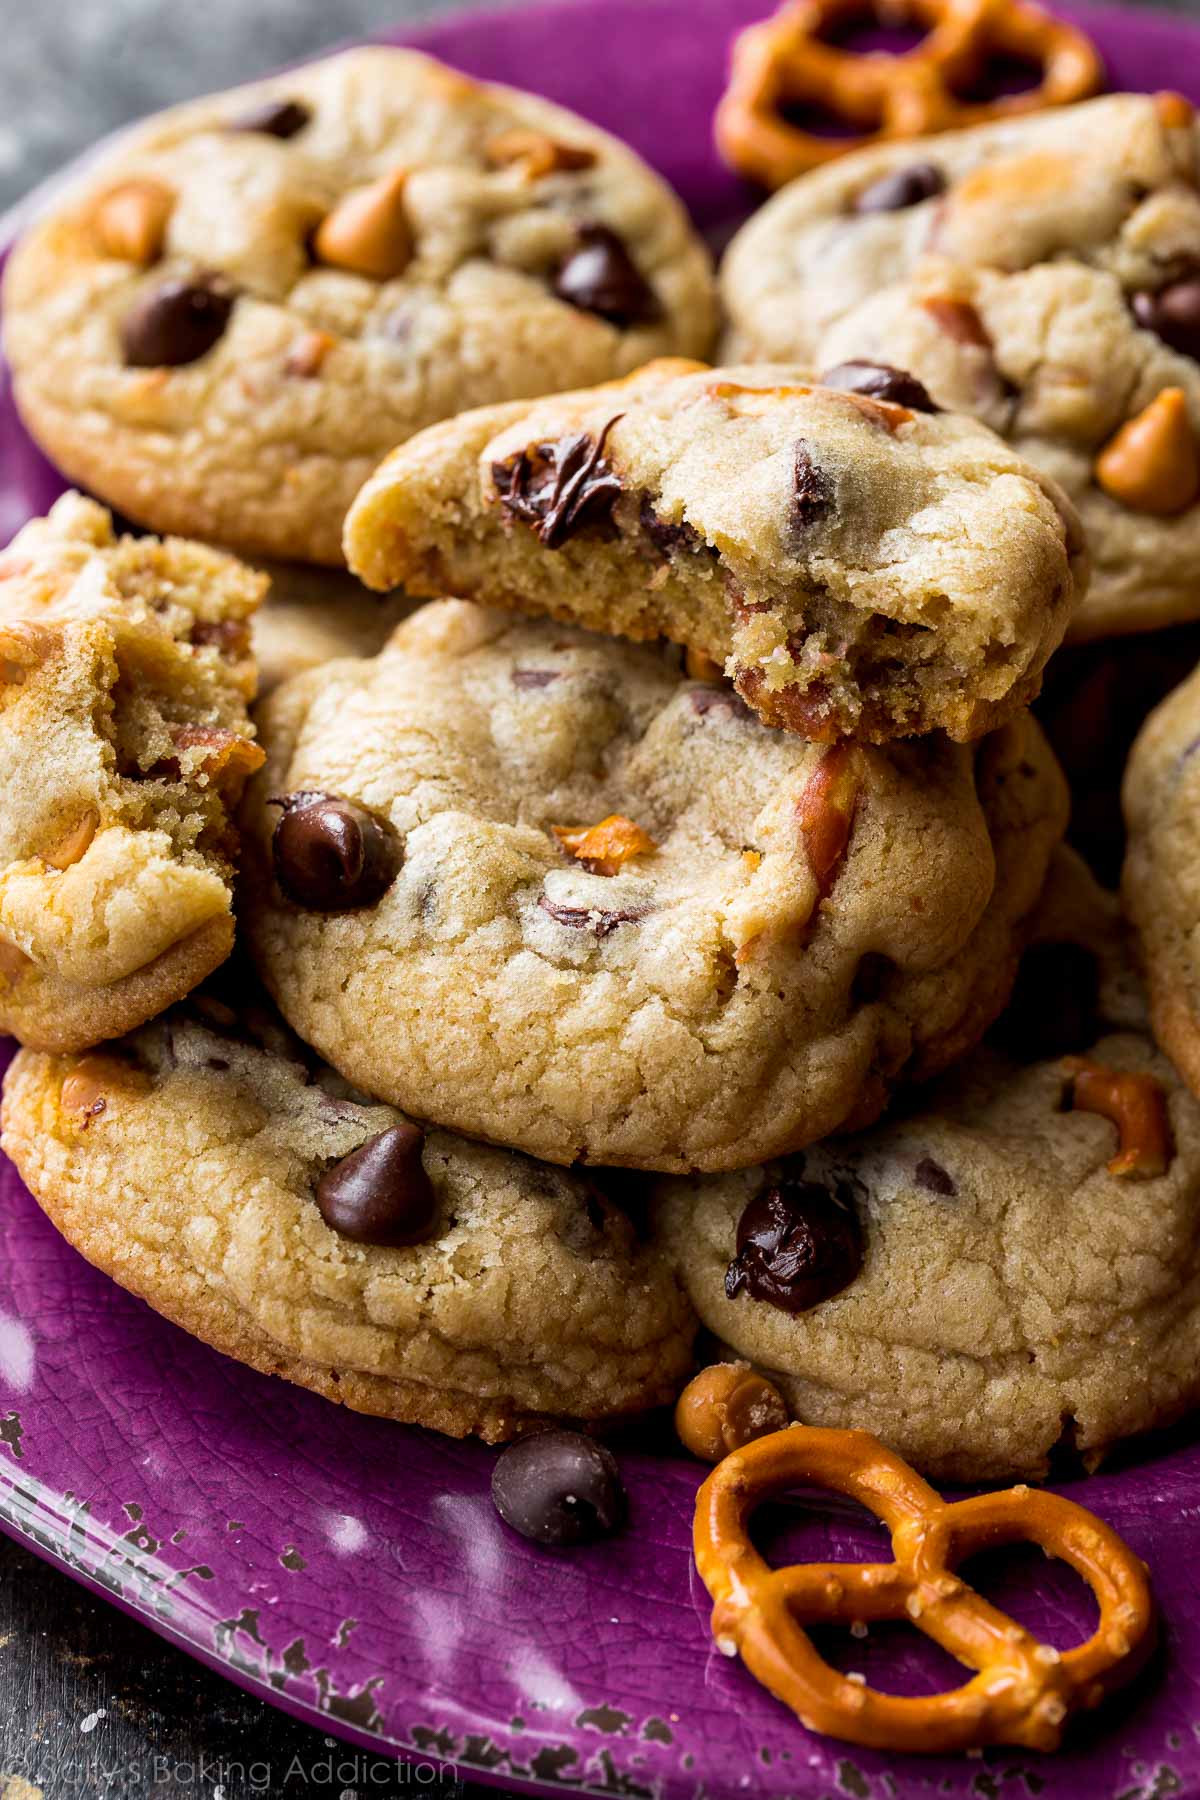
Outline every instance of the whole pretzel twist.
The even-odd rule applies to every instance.
[[[1099,90],[1104,72],[1096,49],[1080,30],[1052,17],[1029,0],[855,0],[791,0],[772,17],[743,31],[735,41],[729,83],[716,111],[715,130],[719,151],[734,169],[774,188],[826,160],[880,141],[911,138],[1079,100]],[[909,51],[894,55],[878,52],[856,53],[821,40],[830,27],[861,16],[865,9],[891,25],[909,22],[928,28],[926,37]],[[1016,58],[1041,68],[1041,80],[1030,90],[975,103],[959,99],[956,92],[975,80],[993,55]],[[859,131],[859,136],[819,136],[787,121],[783,107],[816,104]]]
[[[1027,1485],[948,1504],[904,1462],[867,1433],[791,1426],[727,1455],[699,1489],[694,1530],[696,1568],[715,1602],[711,1625],[719,1648],[734,1655],[809,1728],[863,1746],[906,1752],[950,1752],[996,1743],[1055,1749],[1071,1710],[1093,1707],[1135,1672],[1151,1643],[1153,1604],[1144,1566],[1114,1532],[1078,1504]],[[1099,1626],[1085,1643],[1062,1653],[1040,1641],[956,1576],[957,1564],[979,1551],[1015,1541],[1031,1541],[1069,1564],[1089,1584],[1100,1606]],[[748,1540],[747,1521],[758,1504],[783,1490],[804,1484],[824,1486],[859,1501],[889,1527],[895,1561],[876,1564],[828,1563],[771,1568]],[[885,1694],[835,1670],[817,1653],[804,1625],[906,1619],[977,1673],[958,1689],[913,1697]]]

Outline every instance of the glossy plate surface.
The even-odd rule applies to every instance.
[[[507,1785],[676,1800],[754,1795],[785,1797],[1041,1796],[1046,1800],[1200,1796],[1200,1446],[1186,1433],[1064,1489],[1108,1519],[1149,1563],[1166,1621],[1162,1654],[1134,1691],[1082,1726],[1070,1748],[1053,1759],[1002,1750],[981,1759],[905,1761],[816,1739],[710,1644],[707,1599],[690,1567],[690,1520],[699,1467],[672,1452],[625,1451],[633,1525],[617,1543],[566,1556],[540,1551],[504,1531],[487,1498],[492,1452],[356,1416],[238,1367],[168,1325],[92,1270],[56,1236],[7,1164],[0,1168],[0,1525],[245,1686],[363,1747],[431,1756]],[[450,20],[411,39],[467,71],[545,92],[622,135],[675,183],[705,228],[719,233],[748,203],[710,149],[709,124],[732,31],[765,9],[765,0],[575,0],[562,4]],[[1183,87],[1200,102],[1200,31],[1167,17],[1076,9],[1105,52],[1114,87]],[[1090,1606],[1068,1576],[1037,1554],[978,1576],[1021,1618],[1062,1648],[1089,1632]],[[875,1561],[879,1537],[849,1505],[780,1509],[769,1523],[780,1555]],[[62,486],[20,429],[0,370],[0,544]],[[902,1692],[952,1684],[956,1672],[900,1627],[831,1649],[843,1665]]]

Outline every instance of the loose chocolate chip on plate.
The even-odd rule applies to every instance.
[[[1077,942],[1036,943],[1023,956],[1008,1007],[990,1032],[991,1040],[1020,1062],[1047,1060],[1088,1050],[1100,1035],[1099,998],[1099,970],[1095,954]]]
[[[1153,332],[1170,347],[1200,362],[1200,277],[1194,276],[1173,283],[1156,292],[1142,291],[1133,294],[1130,302],[1135,318],[1140,325]]]
[[[281,139],[289,139],[298,134],[312,118],[311,108],[303,102],[285,99],[267,100],[230,121],[227,129],[234,132],[266,134]]]
[[[638,269],[621,238],[607,226],[590,224],[579,227],[576,247],[563,258],[555,272],[552,286],[557,297],[581,310],[591,312],[622,329],[660,319],[662,310],[659,300]]]
[[[808,528],[828,512],[833,502],[833,487],[828,475],[815,463],[805,443],[801,440],[794,445],[793,482],[793,499],[794,515],[801,528]]]
[[[556,549],[585,527],[610,524],[613,507],[622,490],[621,480],[602,453],[608,436],[622,414],[608,421],[596,439],[583,432],[557,441],[540,443],[492,467],[492,479],[503,511],[531,527],[545,548]]]
[[[615,1534],[625,1521],[628,1503],[616,1460],[606,1447],[577,1431],[552,1430],[517,1441],[501,1453],[494,1467],[491,1498],[503,1521],[526,1538],[546,1546],[565,1548],[586,1544]]]
[[[927,162],[917,162],[882,177],[859,192],[853,202],[853,211],[858,214],[890,212],[907,209],[943,192],[946,179],[937,167]]]
[[[276,880],[287,898],[312,911],[332,912],[370,905],[377,901],[394,880],[402,859],[399,846],[388,828],[375,815],[351,801],[324,793],[304,791],[269,802],[284,808],[271,839]]]
[[[437,1213],[437,1197],[422,1162],[424,1132],[407,1122],[376,1135],[327,1171],[318,1183],[315,1200],[327,1225],[340,1235],[356,1242],[380,1246],[404,1246],[424,1241],[429,1235]]]
[[[154,286],[141,296],[124,319],[120,333],[125,365],[132,367],[175,367],[198,361],[218,342],[227,327],[234,303],[234,293],[216,277],[197,277],[191,280],[173,278]]]
[[[805,1311],[844,1289],[856,1278],[862,1266],[863,1248],[858,1216],[848,1185],[835,1179],[832,1188],[812,1181],[795,1180],[764,1188],[745,1208],[738,1223],[735,1256],[726,1269],[725,1292],[732,1301],[744,1288],[751,1299],[762,1300],[792,1314]]]
[[[909,372],[888,365],[859,361],[850,361],[836,366],[818,377],[821,385],[839,390],[863,394],[871,398],[929,413],[937,413],[939,409],[922,383]]]

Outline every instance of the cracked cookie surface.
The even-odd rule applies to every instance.
[[[462,596],[637,639],[663,636],[724,667],[740,693],[768,721],[812,739],[883,741],[939,729],[966,741],[1001,723],[1036,693],[1045,661],[1060,641],[1087,575],[1073,511],[1056,488],[977,422],[937,412],[917,383],[883,397],[819,385],[812,373],[790,364],[716,369],[665,358],[619,383],[527,404],[482,409],[425,432],[390,456],[357,499],[346,523],[350,566],[373,587]]]
[[[33,434],[66,473],[151,528],[199,535],[248,553],[339,563],[341,521],[352,496],[382,455],[413,432],[464,407],[616,376],[665,351],[707,355],[715,322],[709,260],[673,194],[630,150],[585,121],[537,97],[474,82],[413,51],[372,48],[350,51],[258,84],[173,109],[126,136],[32,227],[11,259],[5,286],[5,341],[20,409]]]
[[[629,1221],[588,1179],[439,1131],[428,1132],[418,1152],[435,1206],[423,1241],[392,1246],[357,1241],[328,1226],[314,1196],[323,1175],[378,1137],[406,1124],[395,1109],[367,1100],[309,1057],[264,1004],[248,1002],[243,982],[238,1014],[204,993],[121,1041],[79,1058],[20,1051],[5,1080],[3,1146],[53,1222],[84,1256],[167,1317],[226,1354],[362,1411],[500,1442],[543,1416],[603,1420],[671,1400],[690,1372],[694,1316],[665,1260],[638,1240]]]
[[[1062,852],[1010,1012],[990,1040],[895,1118],[861,1135],[833,1139],[784,1164],[717,1178],[663,1183],[654,1204],[655,1234],[679,1269],[703,1323],[736,1356],[753,1362],[785,1394],[794,1417],[811,1424],[869,1429],[936,1478],[972,1481],[1043,1475],[1055,1446],[1093,1457],[1121,1438],[1170,1422],[1200,1400],[1200,1109],[1149,1035],[1143,998],[1120,938],[1114,903]],[[757,1234],[785,1303],[791,1283],[795,1309],[771,1301],[739,1222],[774,1190],[791,1230],[786,1242]],[[1118,1099],[1107,1117],[1072,1070],[1067,1050],[1095,1069]],[[855,1216],[860,1242],[857,1265],[846,1267],[845,1232],[830,1242],[828,1221],[834,1205]],[[1123,1150],[1157,1137],[1157,1157],[1139,1173],[1113,1173]],[[825,1265],[838,1289],[810,1305],[796,1292],[798,1267],[813,1283]],[[1150,1130],[1136,1109],[1151,1108]]]
[[[896,1080],[940,1068],[975,1040],[1004,1002],[1025,924],[1065,821],[1065,790],[1043,738],[1025,714],[972,748],[935,737],[890,747],[822,746],[765,727],[727,686],[683,679],[675,654],[445,601],[416,612],[374,661],[334,663],[279,687],[258,714],[268,761],[249,794],[242,921],[261,971],[293,1026],[351,1080],[420,1116],[563,1163],[582,1161],[679,1170],[741,1166],[877,1114]]]
[[[233,815],[247,777],[263,761],[246,711],[255,687],[249,626],[265,580],[226,555],[184,540],[117,537],[108,514],[93,502],[69,493],[47,517],[26,526],[0,556],[0,1025],[41,1049],[74,1050],[133,1027],[187,993],[228,955],[233,943],[232,875],[237,852]]]
[[[1147,630],[1200,616],[1200,124],[1179,96],[1116,95],[1038,117],[855,154],[792,184],[752,219],[727,252],[721,280],[731,322],[726,355],[807,358],[820,370],[859,360],[882,361],[913,372],[939,403],[985,421],[1064,487],[1082,517],[1093,565],[1091,586],[1069,629],[1076,640]],[[1133,450],[1126,429],[1140,421]]]

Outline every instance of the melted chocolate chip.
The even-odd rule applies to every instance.
[[[952,1197],[958,1195],[956,1183],[944,1167],[931,1158],[926,1157],[919,1160],[914,1171],[914,1177],[918,1185],[931,1192],[944,1197]]]
[[[437,1197],[422,1162],[424,1132],[407,1122],[376,1135],[328,1170],[317,1185],[316,1201],[325,1223],[340,1235],[356,1242],[384,1246],[399,1246],[423,1242],[429,1235],[437,1213]]]
[[[234,304],[234,294],[215,277],[198,277],[189,281],[173,277],[144,292],[124,319],[120,333],[125,364],[131,367],[175,367],[198,361],[219,341],[227,326]]]
[[[533,690],[545,688],[560,679],[560,672],[552,670],[533,668],[514,668],[510,675],[511,684],[519,690]]]
[[[793,486],[793,503],[794,517],[803,530],[814,524],[828,512],[833,503],[833,488],[829,476],[814,462],[805,442],[801,440],[794,445]]]
[[[622,329],[661,318],[661,304],[633,261],[622,239],[606,225],[590,224],[579,227],[576,247],[563,258],[554,274],[553,289],[557,297],[579,309],[591,312]]]
[[[306,104],[297,100],[277,99],[267,101],[230,120],[227,129],[234,132],[267,134],[280,139],[289,139],[298,134],[311,119],[312,109]]]
[[[579,1432],[555,1430],[525,1438],[509,1446],[497,1459],[492,1478],[492,1500],[503,1521],[526,1538],[543,1545],[564,1548],[589,1543],[613,1535],[624,1523],[628,1504],[617,1463],[607,1448]]]
[[[1075,942],[1035,944],[1024,954],[1007,1010],[992,1029],[991,1040],[1021,1062],[1041,1061],[1088,1050],[1100,1034],[1098,964],[1094,953]]]
[[[556,549],[585,527],[611,523],[613,507],[622,490],[621,480],[602,455],[608,435],[622,414],[608,421],[596,440],[584,432],[553,442],[542,443],[492,467],[493,483],[504,511],[532,528],[545,548]]]
[[[643,497],[639,513],[639,522],[643,530],[657,549],[665,556],[680,550],[697,552],[705,547],[703,538],[685,521],[674,523],[661,519],[655,512],[649,497]]]
[[[572,906],[556,903],[543,893],[539,898],[538,905],[558,923],[569,929],[589,930],[598,938],[605,938],[623,924],[637,924],[648,915],[649,908],[602,909],[594,907]]]
[[[822,385],[839,390],[864,394],[869,397],[919,411],[936,414],[940,410],[922,383],[909,372],[888,365],[859,361],[850,361],[836,366],[818,377]]]
[[[389,829],[372,813],[348,800],[318,792],[300,792],[269,802],[284,809],[273,833],[272,848],[276,878],[284,896],[306,909],[329,913],[374,904],[392,883],[402,861],[400,849]]]
[[[693,711],[703,719],[712,715],[723,716],[755,723],[757,717],[749,706],[731,689],[706,686],[692,690],[687,697]]]
[[[859,1275],[863,1254],[859,1219],[848,1184],[835,1179],[833,1188],[800,1179],[765,1188],[745,1207],[738,1224],[735,1256],[726,1270],[725,1293],[732,1301],[744,1288],[749,1296],[794,1314],[805,1311],[844,1289]]]
[[[882,177],[859,192],[855,198],[852,210],[859,215],[903,210],[916,205],[943,192],[945,187],[945,177],[937,167],[927,162],[917,162]]]
[[[1193,276],[1168,285],[1157,292],[1142,291],[1132,294],[1130,304],[1135,318],[1140,325],[1153,332],[1170,347],[1200,362],[1200,276]]]

